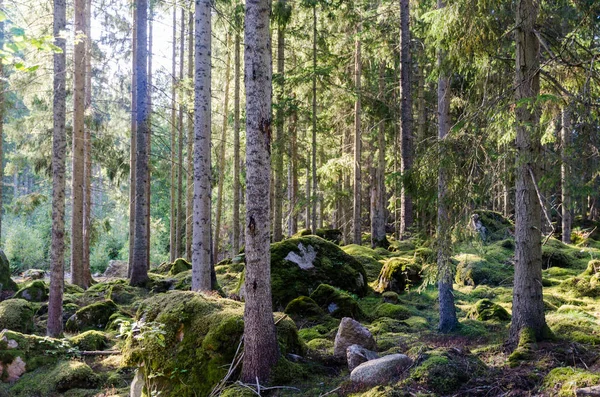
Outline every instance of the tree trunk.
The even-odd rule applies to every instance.
[[[387,241],[385,229],[385,185],[384,181],[385,171],[385,124],[384,120],[379,120],[379,130],[377,136],[377,150],[378,148],[377,165],[375,168],[375,179],[373,183],[371,203],[372,203],[371,218],[371,244],[373,248],[380,246],[381,247],[387,248]],[[379,69],[379,100],[384,101],[385,77],[385,62],[380,62]]]
[[[150,17],[148,21],[148,128],[147,151],[149,158],[151,154],[152,121],[151,119],[152,115],[152,64],[153,30],[153,8],[151,2],[150,7]],[[148,202],[147,211],[147,217],[148,221],[146,225],[147,237],[147,246],[148,268],[150,270],[150,217],[151,183],[146,183],[146,193]],[[151,178],[149,170],[149,180]]]
[[[147,184],[149,184],[149,155],[148,150],[149,128],[148,89],[147,80],[147,46],[148,42],[147,27],[148,4],[147,0],[137,0],[136,12],[137,16],[137,40],[136,49],[137,57],[136,61],[137,73],[137,111],[136,132],[137,154],[136,158],[135,223],[133,259],[130,283],[133,286],[142,286],[148,281],[148,225],[148,211],[149,201]]]
[[[570,164],[571,148],[571,113],[566,105],[562,112],[561,146],[561,190],[562,196],[561,200],[562,212],[562,241],[567,244],[571,244],[572,209],[571,208],[571,190],[570,186],[571,180]]]
[[[73,124],[72,147],[72,200],[71,243],[71,283],[87,289],[88,285],[85,276],[83,258],[84,178],[84,128],[85,94],[85,40],[81,39],[85,33],[85,0],[75,0],[74,28],[76,40],[74,45],[73,101]]]
[[[281,241],[283,237],[282,223],[283,219],[283,199],[284,195],[283,186],[284,173],[283,169],[284,141],[284,121],[285,57],[285,22],[279,22],[277,28],[277,72],[278,76],[277,93],[276,124],[276,130],[274,150],[274,191],[275,189],[273,236],[273,242]],[[284,9],[286,0],[279,0],[281,3],[281,8]]]
[[[0,58],[0,242],[1,240],[1,234],[3,214],[3,200],[4,182],[3,184],[4,172],[3,160],[4,158],[3,145],[5,106],[5,91],[6,87],[5,82],[5,75],[3,62]],[[4,23],[3,20],[0,24],[0,48],[4,47],[5,36],[4,29]],[[0,9],[3,9],[4,0],[0,0]]]
[[[406,238],[408,230],[413,225],[413,205],[412,198],[407,191],[406,187],[407,175],[412,167],[413,159],[412,114],[411,75],[410,37],[409,12],[409,0],[400,0],[400,7],[401,31],[401,132],[401,162],[400,171],[403,181],[400,193],[401,204],[400,215],[400,239]]]
[[[438,198],[437,231],[437,256],[440,322],[437,328],[442,332],[451,332],[458,324],[453,292],[454,273],[450,258],[451,254],[450,221],[447,192],[447,173],[444,166],[440,165],[438,169]],[[443,70],[444,53],[439,49],[438,54],[438,67],[443,71],[438,80],[438,143],[440,147],[439,159],[444,155],[443,145],[450,128],[449,110],[450,106],[450,88],[449,79]],[[442,0],[438,0],[437,5],[438,9],[445,7]]]
[[[242,380],[246,382],[265,382],[269,377],[272,367],[277,363],[279,355],[272,307],[270,263],[270,232],[269,221],[270,203],[264,198],[269,196],[270,174],[271,108],[271,99],[272,89],[270,23],[269,18],[271,9],[269,0],[249,0],[246,4],[245,35],[246,50],[245,55],[246,115],[247,148],[246,153],[247,183],[246,228],[246,255],[244,333],[244,353],[242,373]]]
[[[62,333],[63,328],[62,317],[62,311],[64,280],[64,254],[65,246],[64,241],[65,227],[64,223],[65,209],[66,137],[65,127],[66,119],[66,41],[61,34],[66,29],[66,0],[54,0],[54,13],[53,26],[54,44],[63,51],[54,53],[53,90],[53,139],[52,162],[52,220],[51,263],[51,275],[48,308],[47,335],[53,337],[59,337]],[[4,31],[2,26],[0,31]]]
[[[239,30],[241,27],[237,20],[237,15],[236,18],[234,61],[234,148],[233,183],[233,245],[233,255],[238,255],[240,248],[240,65],[241,61],[240,50],[240,37]]]
[[[195,135],[194,158],[194,199],[192,259],[192,291],[207,291],[211,290],[211,193],[211,0],[197,0],[195,11],[195,76],[194,89],[195,93],[194,110],[195,121],[194,125]]]
[[[83,218],[83,228],[82,232],[83,238],[83,253],[82,260],[85,280],[87,285],[91,285],[92,279],[90,265],[90,247],[92,212],[92,197],[91,193],[92,171],[91,121],[84,124],[84,189]],[[91,0],[85,0],[85,92],[84,113],[88,121],[91,117],[92,107],[91,64],[92,51],[91,46],[91,9],[92,5]]]
[[[528,329],[535,334],[536,338],[542,338],[547,328],[544,315],[544,305],[542,291],[541,211],[535,184],[539,177],[539,165],[541,150],[539,127],[539,113],[534,103],[539,93],[539,69],[540,65],[539,44],[535,31],[535,27],[538,11],[537,3],[533,0],[518,0],[516,16],[516,98],[517,106],[515,111],[517,128],[516,135],[517,156],[516,161],[515,236],[516,241],[515,256],[515,272],[513,294],[513,314],[510,329],[509,342],[516,346],[522,331]]]
[[[359,38],[360,28],[357,28],[357,37],[355,43],[355,93],[356,97],[355,104],[354,159],[354,180],[353,203],[353,243],[361,245],[361,149],[361,77],[362,71],[361,48],[361,43]]]
[[[184,135],[184,104],[181,100],[178,105],[179,109],[178,120],[178,131],[177,178],[177,214],[176,237],[176,249],[175,253],[177,258],[183,256],[183,234],[185,230],[185,215],[183,211],[183,202],[184,198],[183,183],[183,157]],[[185,40],[185,10],[183,6],[181,9],[180,33],[179,74],[179,82],[182,82],[184,77],[184,62]]]
[[[290,118],[290,125],[289,129],[290,141],[290,157],[289,161],[290,171],[290,176],[288,186],[289,215],[288,220],[288,235],[291,236],[297,232],[298,224],[298,213],[296,208],[299,184],[298,183],[298,159],[297,136],[297,126],[298,116],[296,111],[294,110]]]
[[[227,32],[226,43],[226,49],[227,53],[225,77],[224,108],[222,127],[222,133],[220,146],[219,163],[219,178],[218,183],[216,219],[215,232],[215,236],[213,244],[213,264],[218,262],[219,245],[221,230],[222,207],[223,195],[223,187],[225,175],[225,161],[226,151],[228,115],[229,97],[230,65],[229,36]]]
[[[191,262],[192,258],[192,247],[193,225],[192,221],[193,215],[193,153],[194,131],[194,117],[192,109],[188,109],[187,116],[187,125],[188,129],[187,140],[187,158],[186,189],[187,193],[186,198],[186,259]],[[193,12],[189,12],[188,31],[188,80],[193,83],[194,73],[193,49],[194,31],[194,16]],[[190,98],[194,98],[192,92],[190,92]]]
[[[136,175],[137,135],[137,44],[137,24],[136,1],[132,0],[133,17],[132,38],[132,80],[131,103],[131,128],[130,151],[130,165],[129,216],[129,239],[128,276],[131,277],[133,258],[133,249],[135,237],[135,189]]]
[[[310,199],[312,203],[312,211],[311,226],[313,234],[316,234],[317,224],[317,170],[316,163],[317,141],[317,69],[317,7],[317,2],[315,2],[313,6],[313,67],[312,90],[312,171],[312,193]]]
[[[177,194],[176,190],[177,170],[176,150],[177,118],[177,107],[176,103],[177,97],[176,87],[177,83],[176,78],[177,38],[177,7],[174,3],[172,18],[172,41],[171,96],[171,124],[170,147],[170,236],[170,262],[174,262],[177,257],[177,247],[176,243],[177,227]]]

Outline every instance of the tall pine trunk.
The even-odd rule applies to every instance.
[[[211,290],[211,204],[211,0],[197,0],[195,11],[195,77],[194,88],[195,98],[194,103],[195,129],[194,162],[194,193],[192,261],[192,291],[206,291]]]
[[[571,191],[570,187],[571,179],[570,167],[571,143],[571,113],[566,105],[562,112],[561,146],[561,196],[562,218],[562,242],[569,244],[571,243],[572,213],[571,204]]]
[[[401,84],[401,160],[400,171],[403,178],[403,181],[400,193],[401,206],[400,211],[400,228],[399,233],[401,239],[405,238],[409,229],[413,223],[413,205],[412,198],[407,191],[406,186],[407,175],[412,167],[413,161],[412,112],[411,79],[410,32],[410,26],[409,21],[410,17],[409,0],[400,0],[400,7],[401,31],[401,74],[400,78]]]
[[[176,73],[177,45],[177,7],[174,3],[172,18],[172,46],[171,91],[171,124],[170,147],[170,238],[169,242],[170,248],[170,261],[174,262],[177,257],[177,247],[176,243],[177,225],[177,194],[176,190],[177,170],[176,148],[177,122],[177,104],[176,106],[177,94],[176,88],[177,82]]]
[[[63,51],[54,53],[53,90],[53,138],[52,161],[52,209],[51,254],[51,275],[48,308],[47,335],[53,337],[59,337],[62,333],[63,328],[62,317],[62,312],[64,280],[64,255],[65,245],[64,241],[65,227],[64,223],[65,213],[65,193],[66,153],[66,134],[65,130],[66,116],[66,40],[60,35],[66,29],[66,0],[54,0],[54,15],[53,26],[54,44]]]
[[[148,150],[149,128],[148,89],[147,74],[147,46],[148,42],[147,31],[148,0],[137,0],[136,17],[137,31],[136,54],[137,101],[136,118],[136,172],[135,195],[135,224],[133,257],[131,272],[130,284],[134,286],[144,285],[148,279],[148,267],[149,261],[148,252],[148,211],[149,201],[147,184],[149,184],[149,155]]]
[[[178,105],[178,126],[177,179],[177,214],[176,237],[176,257],[181,257],[183,252],[183,235],[185,231],[185,216],[183,206],[184,197],[183,184],[183,169],[184,125],[184,104],[181,100]],[[185,10],[182,5],[181,12],[180,30],[179,75],[179,82],[182,83],[184,76],[184,63],[185,41]],[[180,97],[184,98],[182,92]]]
[[[136,1],[132,0],[133,17],[132,38],[132,66],[131,111],[130,166],[129,209],[129,237],[128,276],[131,277],[133,258],[133,250],[135,235],[135,185],[136,179],[135,172],[136,168],[137,142],[137,22]]]
[[[284,175],[283,159],[284,151],[284,108],[285,60],[285,22],[279,21],[277,28],[277,68],[278,80],[277,89],[276,128],[274,150],[274,185],[275,195],[274,208],[273,241],[276,242],[281,241],[283,234],[282,224],[283,220],[283,205],[284,189],[283,185]],[[286,0],[279,0],[281,3],[280,9],[285,9],[285,4]]]
[[[539,69],[540,65],[539,42],[535,32],[538,9],[537,2],[533,0],[519,0],[517,4],[515,36],[516,40],[516,115],[516,171],[515,220],[515,272],[513,294],[513,307],[509,338],[509,342],[514,345],[518,343],[521,332],[526,329],[538,338],[542,338],[547,328],[544,315],[544,305],[542,291],[541,209],[535,185],[540,176],[541,144],[539,126],[539,113],[535,104],[539,91]]]
[[[234,141],[233,188],[233,248],[233,255],[238,255],[240,248],[240,69],[241,57],[240,53],[241,41],[239,30],[241,27],[236,14],[234,53],[234,135],[233,139]]]
[[[185,253],[187,260],[191,262],[192,254],[192,247],[193,225],[192,221],[193,215],[193,153],[194,131],[194,117],[192,109],[188,109],[187,116],[187,158],[186,189],[187,193],[186,198],[186,246]],[[193,12],[189,12],[188,31],[188,80],[193,83],[194,74],[193,52],[194,28],[194,16]],[[193,89],[190,93],[190,98],[193,98]]]
[[[244,353],[242,373],[242,380],[246,382],[264,382],[268,380],[272,367],[278,362],[279,354],[274,322],[271,291],[269,222],[270,204],[265,198],[269,195],[270,179],[271,103],[272,88],[270,22],[271,1],[267,0],[248,0],[246,4],[245,33],[245,79],[247,100],[246,105],[246,127],[247,141],[246,158],[247,180],[246,221],[246,264],[245,287],[244,336]]]
[[[290,118],[290,126],[289,128],[290,142],[289,177],[288,188],[289,214],[288,219],[288,235],[291,236],[297,232],[298,224],[298,212],[296,207],[299,187],[298,180],[298,158],[297,135],[297,126],[298,118],[297,111],[295,109]]]
[[[355,104],[355,120],[354,143],[354,179],[353,202],[353,243],[361,245],[361,155],[362,151],[361,132],[361,84],[362,64],[361,55],[360,28],[358,28],[355,43],[355,93],[356,97]]]
[[[91,0],[85,0],[85,90],[84,113],[86,118],[86,122],[84,126],[84,192],[83,215],[83,252],[82,261],[84,269],[84,278],[88,286],[91,285],[92,279],[90,265],[90,245],[91,233],[92,211],[92,195],[91,191],[92,175],[92,154],[91,131],[92,94],[91,77],[91,59],[92,55],[91,28],[91,10],[92,4]]]
[[[384,181],[385,171],[385,121],[380,119],[379,124],[377,138],[377,163],[375,169],[375,177],[373,181],[371,203],[371,244],[373,248],[380,246],[387,249],[387,240],[385,230],[385,185]],[[385,62],[380,62],[379,69],[379,100],[384,101],[385,77]]]
[[[310,199],[312,204],[312,217],[310,222],[313,234],[316,234],[317,224],[317,186],[318,188],[317,177],[316,157],[317,149],[317,21],[317,2],[315,2],[313,6],[313,66],[312,89],[312,162],[311,166],[312,172],[312,190]]]
[[[439,310],[440,318],[438,329],[442,332],[451,332],[458,324],[453,292],[454,273],[450,258],[451,254],[450,223],[450,218],[447,193],[448,176],[444,165],[440,164],[438,168],[438,177],[437,228],[436,232],[439,302]],[[450,128],[450,82],[444,70],[444,57],[443,50],[438,50],[438,66],[442,71],[438,80],[438,132],[439,158],[441,162],[445,154],[444,143]],[[438,9],[445,6],[442,1],[438,0],[437,5]]]
[[[148,137],[146,145],[149,158],[151,154],[152,121],[152,68],[153,34],[153,11],[152,4],[151,2],[149,11],[151,16],[148,19],[148,94]],[[146,226],[147,236],[146,234],[147,244],[148,270],[150,267],[150,217],[151,183],[146,183],[146,193],[148,202],[147,211],[147,221]],[[149,171],[149,181],[151,177]]]
[[[229,49],[229,34],[227,34],[226,41],[226,49],[227,53],[225,77],[224,108],[223,113],[222,130],[219,159],[219,177],[217,189],[217,204],[216,215],[215,236],[213,244],[213,264],[218,262],[219,245],[221,231],[223,192],[223,187],[225,176],[225,160],[227,136],[228,113],[229,99],[230,67],[231,59]]]
[[[73,124],[72,147],[72,183],[71,256],[71,283],[84,288],[89,287],[85,277],[83,257],[84,187],[84,136],[85,86],[85,41],[82,37],[85,33],[85,0],[75,0],[74,28],[75,32],[73,75]]]
[[[3,158],[4,160],[3,143],[4,127],[5,105],[5,92],[6,86],[4,82],[6,77],[5,76],[3,61],[0,59],[0,242],[1,240],[1,234],[3,214],[3,202],[4,182],[3,184],[4,173]],[[5,39],[4,24],[3,20],[0,24],[0,48],[3,48]],[[4,1],[0,0],[0,9],[2,9]]]

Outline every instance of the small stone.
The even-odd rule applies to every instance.
[[[145,385],[142,370],[138,369],[137,369],[135,373],[135,375],[130,387],[130,397],[142,397],[143,391]]]
[[[594,386],[576,389],[576,396],[578,397],[583,396],[590,397],[588,396],[595,397],[600,397],[600,385],[598,386]]]
[[[346,351],[348,366],[349,371],[351,372],[362,363],[379,358],[378,354],[363,347],[355,344],[348,347]]]
[[[14,359],[12,363],[7,366],[5,372],[5,382],[13,382],[19,379],[22,374],[26,372],[26,364],[19,355]]]
[[[334,356],[342,360],[346,360],[346,349],[351,345],[355,344],[370,350],[375,350],[377,346],[373,337],[369,330],[357,321],[348,317],[341,318],[342,319],[335,338],[334,345]]]
[[[404,354],[394,354],[368,361],[363,363],[357,367],[351,372],[350,379],[354,382],[364,386],[371,386],[384,385],[389,383],[400,377],[401,374],[412,365],[412,359]]]
[[[16,349],[18,347],[18,343],[13,339],[9,339],[7,343],[7,347],[10,349]]]

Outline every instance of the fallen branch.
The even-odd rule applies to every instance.
[[[121,351],[117,350],[112,350],[110,351],[81,351],[77,353],[80,355],[85,356],[89,356],[108,355],[116,355],[121,354]]]

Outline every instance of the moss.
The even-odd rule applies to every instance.
[[[476,255],[470,254],[460,254],[452,258],[457,261],[455,282],[460,285],[466,285],[475,286],[483,284],[492,286],[507,285],[512,283],[514,275],[514,268],[508,265],[492,263]]]
[[[121,322],[125,321],[130,323],[134,320],[128,315],[124,313],[119,311],[119,312],[114,313],[110,316],[107,324],[105,328],[106,331],[117,331],[121,328],[120,327]]]
[[[600,327],[595,318],[581,311],[569,308],[569,310],[563,309],[563,312],[554,312],[546,314],[546,320],[548,325],[555,335],[562,339],[586,344],[595,345],[600,344]]]
[[[385,261],[378,278],[375,290],[379,292],[392,291],[399,293],[405,292],[409,287],[421,282],[421,268],[414,260],[410,260],[405,258],[396,257],[394,258],[390,258]]]
[[[591,275],[590,276],[595,274],[600,273],[600,260],[595,259],[589,261],[586,270],[584,274],[589,275]]]
[[[320,284],[316,290],[309,297],[320,306],[327,313],[336,318],[349,317],[356,319],[364,319],[366,316],[362,311],[357,301],[347,293],[326,284]]]
[[[221,392],[220,397],[255,397],[256,393],[250,390],[246,387],[245,387],[238,385],[232,385],[227,388]]]
[[[300,339],[296,325],[291,319],[286,316],[282,318],[280,317],[276,322],[277,338],[281,354],[284,356],[291,354],[304,355],[306,348],[305,343]],[[276,316],[281,316],[281,313],[276,313]]]
[[[11,279],[11,271],[10,264],[4,252],[0,248],[0,291],[17,291],[18,287],[16,283]]]
[[[489,332],[486,328],[484,323],[480,321],[471,319],[465,319],[459,323],[457,327],[454,332],[457,334],[472,338],[476,338],[488,336]]]
[[[454,349],[450,348],[446,349],[442,348],[424,353],[422,356],[422,361],[418,363],[410,373],[410,378],[415,381],[421,384],[426,388],[436,393],[445,395],[453,393],[472,378],[480,375],[484,372],[486,368],[484,363],[476,357],[468,353],[463,352],[458,349]]]
[[[136,300],[140,299],[146,295],[147,295],[147,291],[145,289],[136,287],[132,287],[128,285],[118,284],[114,284],[108,288],[106,297],[114,302],[119,305],[127,305],[132,303]]]
[[[377,249],[372,249],[368,247],[355,244],[352,244],[341,247],[343,251],[352,256],[363,265],[367,276],[367,280],[370,281],[376,280],[380,272],[383,265],[380,261],[383,257]]]
[[[105,300],[107,301],[98,302],[84,307],[80,309],[72,316],[68,320],[65,326],[65,331],[70,332],[74,332],[83,331],[91,329],[104,329],[109,322],[111,315],[118,311],[117,305],[112,300]]]
[[[82,288],[76,285],[68,283],[65,283],[64,288],[65,295],[66,294],[81,294],[85,292],[86,291]]]
[[[311,229],[307,229],[309,228],[305,229],[302,229],[300,230],[296,233],[291,236],[291,239],[296,239],[298,238],[307,236],[312,235],[312,233]]]
[[[498,244],[502,247],[507,249],[514,250],[515,248],[515,243],[514,239],[510,238],[499,241]]]
[[[555,245],[551,245],[547,244],[542,247],[542,260],[543,268],[557,267],[562,268],[572,268],[576,266],[576,260],[570,252],[567,246],[562,247]]]
[[[305,296],[301,296],[291,301],[286,307],[284,313],[294,316],[308,318],[319,317],[325,314],[324,312],[314,300],[310,298]]]
[[[90,330],[70,338],[70,342],[81,350],[90,351],[96,351],[101,350],[108,345],[108,339],[106,335],[102,332],[94,330]]]
[[[543,388],[558,397],[566,397],[575,396],[576,389],[584,387],[594,386],[600,383],[600,374],[587,371],[582,369],[570,367],[559,367],[551,370],[544,379],[543,384]]]
[[[306,344],[308,349],[316,352],[322,355],[333,355],[334,346],[334,342],[330,340],[322,338],[316,338],[311,340]]]
[[[193,269],[192,268],[191,264],[184,259],[182,258],[178,258],[173,262],[169,271],[169,275],[173,276],[179,273],[189,270]]]
[[[495,289],[485,285],[479,285],[472,290],[470,295],[475,298],[480,299],[492,299],[496,297],[497,295]]]
[[[343,251],[336,245],[315,236],[309,236],[296,239],[289,239],[271,245],[271,258],[272,290],[274,308],[284,308],[292,299],[303,295],[307,296],[321,284],[328,284],[359,296],[364,296],[368,290],[366,273],[362,265],[354,258]],[[285,259],[291,253],[302,256],[301,246],[313,250],[316,255],[312,263],[313,268],[303,270],[298,264]]]
[[[422,265],[435,263],[437,259],[437,253],[431,249],[426,247],[420,247],[415,250],[414,256],[416,263]]]
[[[305,328],[303,328],[298,331],[299,336],[306,342],[316,339],[334,337],[337,330],[337,326],[339,325],[339,319],[338,321],[330,323],[316,325],[316,326]]]
[[[15,332],[7,330],[3,330],[0,334],[0,364],[10,364],[18,357],[25,361],[27,371],[32,371],[41,366],[49,365],[74,352],[73,348],[69,342],[65,340],[43,337]]]
[[[48,299],[49,289],[45,282],[40,280],[36,280],[31,282],[22,288],[18,290],[15,294],[15,298],[19,298],[24,299],[31,302],[43,302]]]
[[[399,252],[412,251],[416,249],[416,245],[414,241],[409,239],[410,240],[394,240],[390,242],[390,246],[389,247],[390,251],[397,252]]]
[[[505,239],[511,235],[514,228],[511,221],[498,212],[486,210],[477,210],[473,213],[478,215],[481,222],[487,231],[486,238],[489,241],[496,241]]]
[[[585,276],[581,277],[572,277],[565,280],[560,284],[559,289],[566,292],[569,292],[578,297],[590,297],[595,298],[600,296],[600,286],[593,277]]]
[[[529,361],[534,357],[533,352],[536,348],[536,338],[535,331],[531,328],[527,327],[520,330],[519,341],[517,346],[508,358],[509,365],[512,367],[517,366],[522,361]]]
[[[398,303],[399,297],[397,293],[392,291],[387,291],[382,294],[382,298],[384,302],[389,303]]]
[[[8,329],[14,331],[26,333],[32,332],[34,328],[34,321],[33,323],[34,311],[32,306],[28,301],[21,299],[11,299],[0,302],[0,329]]]
[[[404,306],[390,303],[382,303],[376,308],[374,315],[375,318],[388,317],[394,319],[403,320],[407,319],[411,316],[411,312]]]
[[[343,236],[342,231],[339,229],[317,229],[315,234],[319,237],[339,245],[341,243]]]
[[[493,302],[488,299],[481,299],[475,303],[469,312],[467,317],[482,321],[487,321],[491,320],[498,321],[509,321],[511,317],[509,313],[501,306]]]
[[[96,387],[99,382],[99,378],[89,366],[83,362],[71,360],[72,361],[62,361],[52,367],[44,367],[23,376],[11,389],[15,397],[39,395],[46,396],[54,395],[56,393],[63,393],[71,389],[79,388],[83,389]]]
[[[304,366],[297,363],[291,362],[284,357],[280,357],[276,365],[272,368],[270,376],[269,382],[276,385],[287,384],[300,381],[308,376],[308,370]]]
[[[143,301],[138,311],[138,317],[143,318],[149,330],[162,329],[164,338],[127,338],[124,349],[124,360],[127,365],[143,366],[145,371],[166,395],[207,395],[217,382],[223,378],[239,345],[243,332],[243,305],[239,302],[220,298],[208,297],[198,293],[179,291],[171,291],[165,294],[157,295]],[[300,341],[293,342],[297,331],[292,321],[287,318],[278,323],[277,328],[278,339],[281,343],[280,350],[287,353],[302,354],[302,345]]]

